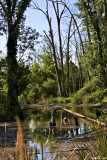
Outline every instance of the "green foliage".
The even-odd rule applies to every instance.
[[[22,85],[24,82],[25,87],[25,91],[24,89],[22,93],[19,97],[19,100],[21,103],[26,102],[32,103],[36,103],[39,98],[42,97],[48,97],[53,96],[54,98],[57,94],[57,86],[55,72],[55,66],[53,64],[52,59],[49,54],[45,54],[45,53],[41,56],[42,60],[42,65],[36,62],[34,64],[30,69],[30,74],[28,69],[28,71],[26,69],[25,73],[28,72],[28,75],[27,74],[24,76],[23,72],[22,75],[23,75],[21,79]],[[26,77],[25,79],[24,78],[25,77]],[[25,80],[25,82],[23,81]]]
[[[7,70],[6,59],[2,58],[0,58],[0,106],[2,107],[6,107],[6,103],[7,91]]]
[[[42,113],[40,113],[36,115],[31,115],[30,118],[33,118],[35,120],[44,120],[44,116],[43,118],[44,114]],[[46,117],[46,116],[45,115],[45,117]]]
[[[106,153],[107,145],[107,134],[104,132],[106,132],[102,126],[100,126],[99,130],[100,128],[100,132],[96,132],[96,137],[98,145],[99,158],[100,157],[102,159],[105,157],[107,157],[107,151]]]
[[[88,34],[86,42],[84,42],[85,53],[84,54],[80,60],[82,65],[82,70],[85,81],[92,79],[97,76],[98,77],[99,77],[105,86],[106,89],[107,85],[107,80],[106,82],[107,76],[107,44],[107,33],[105,29],[105,22],[103,14],[104,12],[103,5],[101,0],[90,0],[92,1],[79,0],[75,5],[77,6],[79,10],[79,14],[77,14],[77,16],[80,20],[81,19],[83,27],[82,28],[82,32]]]
[[[0,106],[2,107],[6,107],[6,98],[7,96],[5,92],[1,91],[0,92]]]
[[[84,50],[85,51],[83,55],[79,53],[81,48],[78,42],[77,49],[79,62],[78,63],[82,65],[79,69],[69,58],[69,92],[71,93],[78,92],[71,98],[60,98],[62,97],[54,98],[59,95],[58,88],[57,78],[55,68],[55,64],[52,51],[51,45],[47,39],[45,39],[43,47],[43,53],[44,54],[40,55],[41,60],[40,64],[37,60],[30,69],[22,63],[18,64],[18,68],[16,78],[17,76],[18,86],[19,101],[22,103],[36,103],[39,98],[46,98],[48,103],[55,103],[62,104],[71,103],[73,98],[73,103],[79,104],[86,103],[96,103],[101,101],[106,91],[107,81],[106,83],[107,75],[107,45],[107,41],[106,34],[104,26],[105,25],[103,13],[103,6],[99,4],[101,4],[101,0],[98,1],[96,0],[87,1],[83,0],[79,0],[76,4],[79,10],[79,14],[77,16],[81,21],[83,26],[81,32],[87,34],[85,35],[89,35],[83,40]],[[39,35],[36,31],[31,29],[31,27],[25,27],[25,30],[23,30],[24,25],[24,21],[23,16],[26,6],[27,3],[31,3],[29,2],[20,1],[22,2],[17,2],[13,5],[14,2],[11,2],[10,5],[16,7],[16,11],[13,7],[13,23],[18,22],[20,30],[17,34],[19,35],[17,40],[18,42],[18,51],[22,54],[28,49],[34,50],[34,45]],[[5,105],[6,100],[7,88],[7,71],[6,60],[2,58],[0,61],[0,104]],[[67,65],[65,59],[63,59],[64,66],[65,86],[65,91],[67,87]],[[59,75],[61,83],[61,86],[63,86],[60,63],[60,55],[58,59],[58,52],[56,59],[57,57]],[[23,15],[18,9],[18,8],[23,10]],[[2,2],[6,10],[8,9],[5,6],[5,2]],[[81,82],[82,81],[84,87],[79,90],[82,85]],[[2,6],[1,7],[1,14],[3,11],[3,16],[4,14]],[[20,8],[20,4],[22,7],[25,3],[25,7]],[[17,15],[19,19],[21,19],[17,22]],[[55,47],[57,51],[57,46],[55,46]]]
[[[7,90],[7,82],[5,78],[6,77],[2,77],[0,80],[0,106],[5,106],[6,108],[6,104]]]
[[[18,80],[18,93],[19,95],[23,93],[24,92],[26,88],[29,83],[30,79],[30,72],[29,68],[22,63],[19,63],[18,66],[17,76]]]
[[[101,79],[95,78],[89,82],[81,89],[75,94],[74,94],[72,103],[78,104],[87,103],[96,103],[102,101],[103,97],[104,99],[105,94],[107,94],[107,90],[102,87],[102,84],[100,80]]]
[[[103,100],[103,102],[107,103],[107,96],[105,96]]]
[[[78,104],[78,105],[83,103],[83,95],[84,97],[83,93],[81,94],[80,94],[79,90],[76,94],[74,94],[72,101],[73,104]]]
[[[3,108],[0,108],[1,112],[0,113],[0,119],[3,120],[1,119],[6,120],[7,117],[10,118],[10,114],[8,110]]]
[[[31,103],[36,103],[37,100],[40,96],[40,92],[39,94],[38,86],[37,88],[35,84],[34,86],[31,86],[33,87],[29,90],[29,94],[27,96],[28,101]]]
[[[55,97],[57,98],[50,97],[49,100],[48,98],[46,102],[49,104],[67,104],[72,102],[72,98],[71,97],[69,98],[59,97]]]
[[[56,96],[56,83],[53,79],[49,79],[48,77],[47,81],[44,81],[44,82],[40,88],[41,92],[43,97],[50,97],[52,94],[52,96]]]

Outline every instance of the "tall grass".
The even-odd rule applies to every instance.
[[[82,160],[86,160],[84,159],[89,160],[95,160],[93,159],[106,160],[107,158],[107,128],[103,128],[102,126],[99,126],[99,128],[95,129],[95,131],[94,135],[95,141],[90,141],[89,143],[88,150],[83,151],[85,150],[83,150],[79,151],[79,159]]]

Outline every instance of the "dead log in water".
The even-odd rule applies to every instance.
[[[106,123],[99,121],[97,120],[99,119],[93,119],[86,116],[80,114],[72,111],[65,108],[64,108],[57,106],[53,108],[54,112],[56,110],[62,110],[67,112],[70,113],[76,117],[82,118],[87,120],[98,124],[103,126],[107,126]]]

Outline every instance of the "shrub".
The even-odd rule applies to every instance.
[[[97,90],[97,91],[93,93],[90,95],[85,96],[84,101],[84,103],[94,103],[101,102],[106,92],[106,90]]]
[[[104,97],[107,93],[107,89],[104,89],[103,86],[98,78],[97,78],[93,79],[93,80],[89,82],[75,94],[74,94],[72,103],[76,104],[89,103],[94,103],[101,102]]]
[[[79,91],[75,94],[74,95],[72,101],[73,104],[78,104],[78,105],[83,103],[83,94],[80,94]]]
[[[51,98],[49,102],[51,103],[58,104],[64,104],[71,103],[72,100],[70,96],[70,98],[58,97],[56,98]]]
[[[6,93],[2,91],[0,91],[0,105],[1,107],[5,107],[6,105]]]
[[[56,95],[56,82],[53,80],[49,78],[48,77],[47,81],[44,81],[43,85],[41,87],[40,92],[41,92],[43,97],[57,96]]]

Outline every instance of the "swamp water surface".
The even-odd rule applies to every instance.
[[[69,151],[74,149],[75,148],[85,148],[87,147],[87,143],[90,139],[94,139],[90,133],[93,131],[95,124],[92,123],[81,118],[76,118],[71,114],[60,110],[55,112],[55,118],[56,126],[52,127],[48,125],[51,119],[51,113],[48,109],[47,111],[43,111],[32,114],[30,112],[30,114],[22,123],[25,141],[28,145],[34,151],[33,154],[34,158],[35,156],[35,160],[45,160],[43,159],[49,160],[54,159],[58,151],[60,154],[58,154],[58,159],[61,160],[67,159],[65,155],[61,153],[68,152],[67,154],[70,154]],[[7,127],[7,136],[11,138],[11,139],[16,136],[16,132],[17,130],[15,129],[15,133],[14,131],[12,136],[12,134],[13,128],[17,128],[15,124],[14,124],[8,128]],[[97,115],[95,110],[91,110],[85,109],[85,113],[87,112],[95,118],[105,117],[106,116],[101,114]],[[83,108],[78,108],[80,109],[76,109],[76,111],[79,110],[79,113],[83,114]],[[0,136],[0,143],[2,143],[3,138],[3,134],[1,138]],[[67,121],[64,121],[65,116],[67,119]],[[73,143],[76,141],[78,143]],[[9,129],[9,133],[8,130],[8,129]],[[53,153],[55,152],[56,154]]]
[[[49,124],[51,117],[51,112],[47,112],[43,114],[38,114],[34,116],[30,116],[32,117],[29,121],[25,121],[26,123],[27,128],[25,127],[27,129],[24,129],[24,134],[29,138],[28,142],[30,147],[36,149],[36,157],[38,160],[42,160],[43,158],[47,160],[53,159],[52,156],[55,157],[54,150],[57,154],[58,151],[62,151],[70,150],[70,148],[76,148],[87,147],[87,144],[85,143],[80,142],[81,140],[85,139],[86,141],[92,138],[90,134],[93,129],[93,124],[88,121],[79,118],[75,118],[72,114],[62,111],[56,111],[55,116],[55,120],[56,126],[51,127]],[[61,153],[60,156],[59,155],[58,159],[66,159]],[[74,140],[77,140],[81,143],[79,143],[74,145],[73,142]],[[67,119],[67,121],[64,120],[65,116]]]

